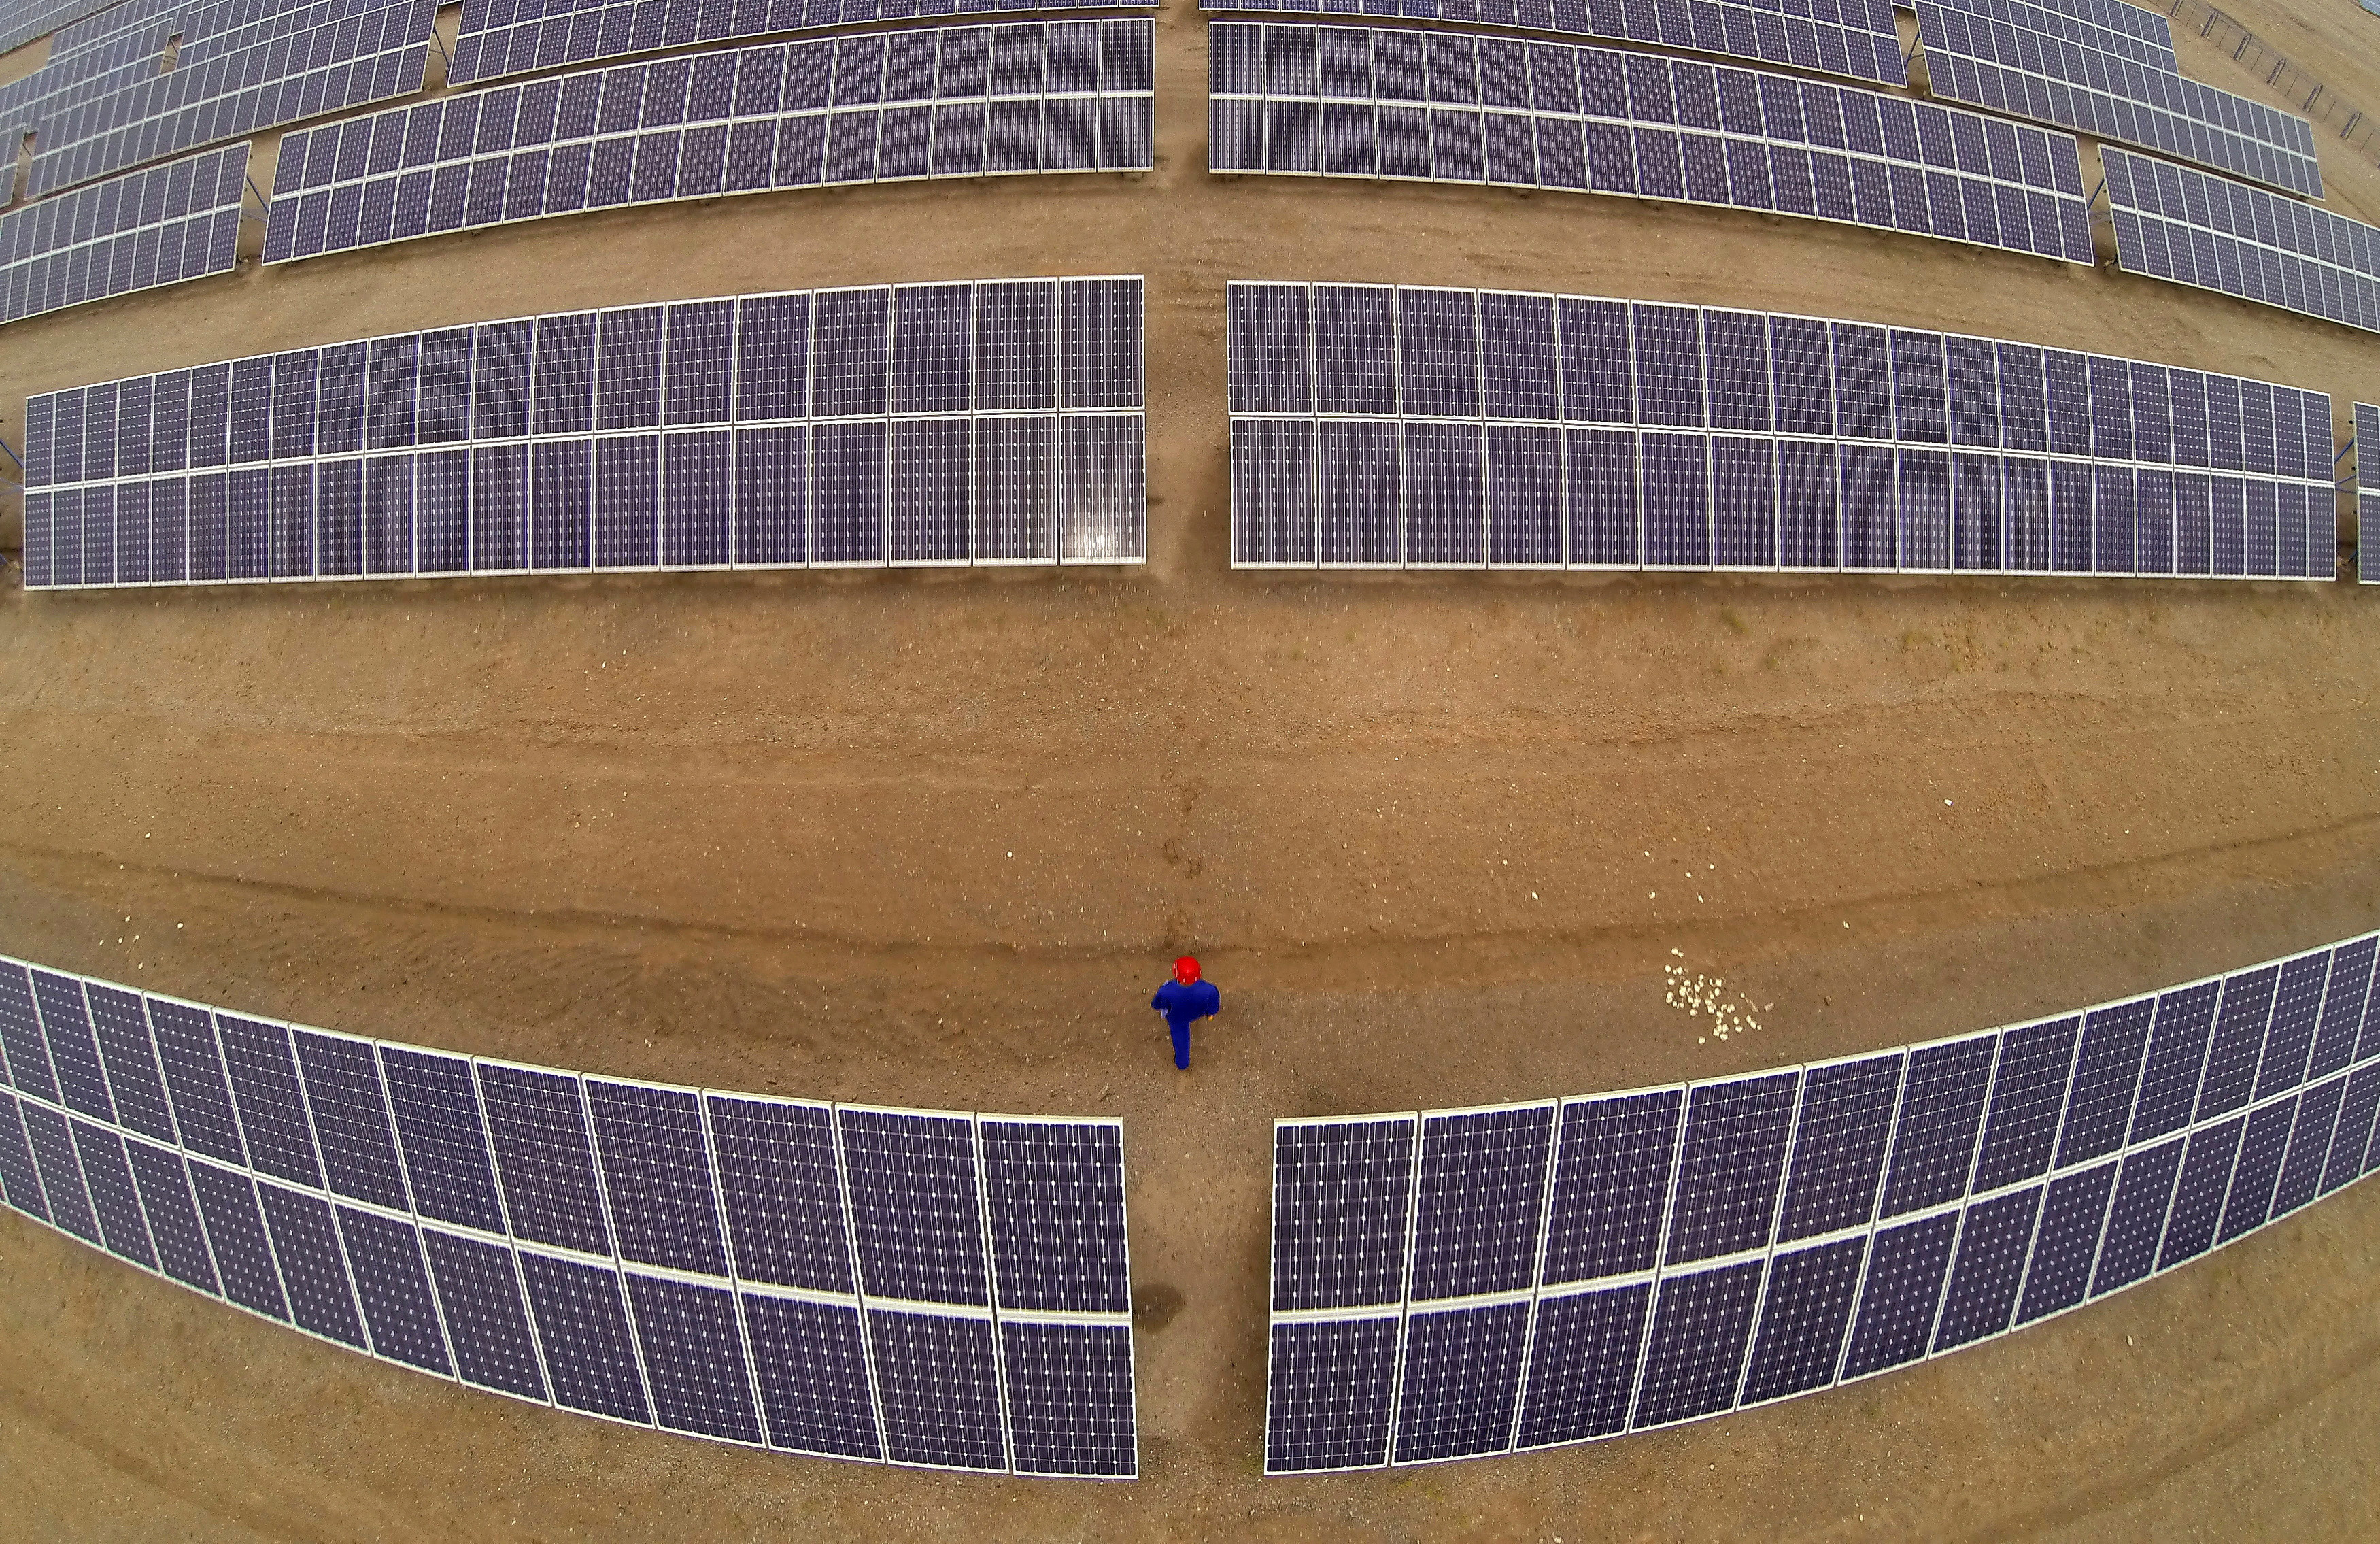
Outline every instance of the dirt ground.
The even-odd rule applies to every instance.
[[[2372,400],[2380,343],[2342,328],[2147,280],[1786,220],[1594,198],[1206,175],[1201,18],[1174,0],[1160,19],[1159,169],[1144,178],[1058,177],[776,195],[456,237],[131,297],[0,331],[0,432],[14,444],[27,391],[378,332],[583,306],[814,285],[1064,273],[1148,275],[1152,553],[1146,570],[612,577],[0,597],[0,948],[255,1012],[443,1047],[677,1082],[933,1107],[1122,1115],[1127,1135],[1144,1479],[1128,1486],[951,1477],[748,1453],[521,1405],[338,1352],[138,1274],[18,1218],[0,1217],[0,1484],[15,1537],[189,1539],[752,1537],[1682,1539],[2371,1538],[2380,1529],[2380,1184],[2356,1187],[2168,1278],[1949,1360],[1758,1413],[1551,1453],[1348,1477],[1259,1479],[1270,1121],[1276,1116],[1480,1103],[1724,1074],[1976,1028],[2188,979],[2364,930],[2380,916],[2380,595],[2350,586],[1796,577],[1234,575],[1229,568],[1221,299],[1226,278],[1396,279],[1706,301],[1955,328],[2261,375]],[[2347,94],[2380,107],[2379,22],[2343,0],[2234,8]],[[1201,954],[1227,1004],[1178,1076],[1146,997],[1181,949]],[[1763,1005],[1758,1031],[1720,1042],[1663,1000],[1671,954]],[[2336,207],[2380,217],[2380,174],[2324,142]],[[2184,49],[2200,78],[2246,91],[2253,79]]]

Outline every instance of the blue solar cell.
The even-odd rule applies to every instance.
[[[322,1185],[322,1172],[286,1027],[220,1014],[215,1015],[217,1031],[250,1157],[258,1171],[318,1189]]]
[[[2342,1106],[2348,1079],[2334,1077],[2308,1088],[2299,1100],[2286,1157],[2272,1198],[2271,1215],[2277,1219],[2309,1203],[2317,1193]]]
[[[727,1267],[698,1097],[693,1091],[589,1078],[584,1086],[621,1258],[722,1277]]]
[[[989,1302],[978,1173],[971,1122],[962,1117],[845,1108],[836,1112],[863,1290],[872,1296],[982,1306]]]
[[[2156,1269],[2162,1270],[2193,1258],[2211,1246],[2245,1126],[2245,1117],[2236,1117],[2218,1125],[2203,1127],[2191,1135],[2156,1258]]]
[[[2058,1133],[2079,1029],[2079,1020],[2070,1017],[2005,1030],[1987,1111],[1987,1119],[1971,1187],[1980,1193],[2041,1174],[2047,1168]]]
[[[1013,1444],[1013,1465],[1016,1473],[1130,1477],[1137,1473],[1130,1331],[1123,1325],[1002,1321],[1000,1328],[1005,1401]]]
[[[2260,1107],[2251,1113],[2243,1133],[2215,1242],[2222,1245],[2263,1224],[2273,1215],[2275,1192],[2297,1116],[2299,1100],[2293,1097]]]
[[[1631,1429],[1641,1429],[1725,1411],[1735,1404],[1765,1270],[1764,1261],[1751,1260],[1740,1264],[1662,1278]]]
[[[2020,1325],[2081,1303],[2088,1287],[2119,1167],[2112,1161],[2054,1180],[2046,1187],[2038,1228],[2014,1320]]]
[[[1957,1212],[1943,1212],[1876,1232],[1840,1376],[1848,1380],[1923,1357],[1929,1343],[1960,1220]]]
[[[58,1094],[31,990],[30,979],[23,967],[0,962],[0,1050],[5,1050],[10,1080],[15,1088],[54,1101]]]
[[[419,1234],[434,1280],[458,1376],[466,1382],[543,1404],[547,1388],[511,1247],[423,1227]]]
[[[650,1424],[651,1414],[624,1301],[619,1271],[523,1250],[517,1256],[556,1404],[636,1424]]]
[[[115,1132],[77,1120],[70,1123],[73,1143],[104,1244],[110,1252],[153,1270],[156,1258],[125,1154],[123,1137]]]
[[[302,1329],[361,1350],[367,1344],[329,1203],[320,1198],[266,1184],[259,1188],[259,1195],[294,1322]]]
[[[630,1273],[625,1272],[658,1424],[663,1428],[757,1445],[763,1441],[734,1295],[726,1290]]]
[[[1077,1312],[1127,1312],[1130,1305],[1125,1233],[1122,1128],[1108,1123],[984,1119],[979,1123],[996,1285],[1002,1308]],[[1533,1212],[1528,1226],[1533,1239],[1536,1218]]]
[[[446,1377],[453,1369],[416,1229],[412,1224],[344,1207],[336,1208],[338,1230],[352,1269],[354,1283],[373,1351],[380,1356]]]
[[[866,1316],[888,1455],[892,1462],[938,1467],[1002,1470],[1007,1467],[1006,1442],[1002,1424],[993,1323],[990,1319],[884,1311],[871,1307]]]
[[[737,1275],[746,1280],[838,1293],[853,1291],[849,1248],[844,1229],[841,1185],[837,1169],[831,1107],[711,1095],[708,1102],[721,1189]]]
[[[481,1061],[477,1067],[480,1092],[513,1234],[519,1238],[603,1256],[613,1253],[577,1080],[570,1076]]]
[[[1386,286],[1319,285],[1313,286],[1311,410],[1326,413],[1390,414],[1395,411],[1394,291]],[[1233,411],[1307,411],[1306,320],[1304,286],[1233,285],[1231,291],[1227,330],[1233,357],[1232,377]]]
[[[67,1107],[112,1125],[116,1116],[79,979],[36,969],[32,973],[33,990],[60,1097]]]
[[[1866,1237],[1855,1237],[1774,1257],[1760,1312],[1760,1323],[1744,1376],[1742,1403],[1748,1405],[1826,1386],[1834,1380],[1856,1296],[1867,1246]]]
[[[1888,1165],[1881,1214],[1890,1218],[1964,1195],[1999,1038],[1995,1034],[1913,1050],[1904,1081],[1892,1157]]]
[[[466,1059],[388,1045],[380,1051],[386,1088],[416,1205],[420,1214],[500,1234],[506,1230],[470,1064]]]
[[[1788,1072],[1695,1087],[1691,1090],[1678,1170],[1677,1196],[1671,1210],[1664,1262],[1673,1266],[1759,1246],[1768,1240],[1800,1085],[1798,1073]]]
[[[2303,1082],[2321,1012],[2331,963],[2330,951],[2321,951],[2288,961],[2281,969],[2262,1061],[2256,1077],[2253,1097],[2261,1100]]]
[[[883,1456],[857,1308],[748,1293],[741,1298],[771,1445],[789,1451],[875,1460]]]
[[[1424,1118],[1409,1297],[1418,1301],[1512,1291],[1531,1285],[1556,1107],[1538,1106]]]
[[[1265,1455],[1266,1473],[1383,1466],[1389,1460],[1399,1334],[1398,1317],[1279,1322],[1271,1325]]]
[[[1907,1053],[1894,1052],[1807,1070],[1777,1234],[1780,1243],[1867,1222],[1874,1211]]]
[[[46,1222],[51,1220],[42,1183],[16,1095],[0,1090],[0,1192],[13,1209]]]
[[[189,1164],[189,1176],[225,1298],[256,1313],[285,1322],[289,1319],[289,1305],[258,1204],[255,1182],[244,1174],[229,1172],[202,1161]]]
[[[2129,1139],[2134,1146],[2185,1126],[2191,1119],[2223,983],[2210,980],[2161,994]]]
[[[1965,1214],[1957,1256],[1944,1295],[1933,1347],[1937,1353],[2006,1331],[2015,1307],[2043,1197],[2042,1187],[2035,1186],[1975,1203]]]
[[[2153,997],[2143,997],[2091,1013],[2082,1032],[2056,1160],[2059,1167],[2086,1161],[2114,1151],[2125,1142],[2157,1001]]]
[[[127,1143],[127,1154],[151,1236],[156,1247],[159,1270],[184,1284],[211,1295],[220,1294],[221,1286],[189,1185],[182,1156],[139,1141]],[[18,1180],[17,1169],[8,1163],[5,1146],[0,1146],[0,1175],[5,1175],[13,1202]],[[0,1144],[15,1123],[11,1110],[7,1126],[0,1126]]]
[[[2277,966],[2237,973],[2225,979],[2194,1117],[2199,1123],[2240,1107],[2249,1101],[2271,1017],[2278,973]]]
[[[1395,1428],[1394,1462],[1412,1463],[1503,1452],[1510,1444],[1520,1391],[1531,1307],[1526,1300],[1488,1307],[1409,1315],[1406,1325]]]
[[[1276,1125],[1271,1301],[1275,1309],[1358,1307],[1396,1302],[1402,1297],[1415,1130],[1412,1116],[1377,1120],[1281,1124]]]
[[[370,1041],[301,1028],[294,1037],[329,1188],[343,1195],[397,1210],[411,1210],[372,1045]]]
[[[1590,1280],[1652,1269],[1657,1263],[1684,1096],[1680,1089],[1571,1101],[1563,1107],[1543,1268],[1546,1283]]]
[[[170,1145],[178,1143],[140,994],[93,982],[87,984],[86,993],[94,1031],[121,1125]]]

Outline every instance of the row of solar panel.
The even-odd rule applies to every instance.
[[[245,143],[119,181],[189,188],[190,214],[146,222],[151,206],[164,207],[165,195],[141,201],[142,223],[110,235],[73,239],[81,224],[57,221],[48,228],[46,245],[19,233],[15,246],[34,249],[0,267],[0,323],[117,295],[234,270],[236,261],[249,146]],[[55,207],[48,202],[23,209],[6,219],[27,220]],[[78,196],[104,195],[119,186],[109,182]],[[128,207],[132,201],[119,189],[116,207]],[[0,227],[0,242],[13,234]]]
[[[1234,415],[1439,418],[1618,423],[1955,445],[2254,473],[2331,484],[2333,417],[2327,395],[2222,374],[2006,341],[1792,315],[1544,294],[1407,286],[1231,282],[1227,297],[1228,407]]]
[[[722,298],[491,322],[265,355],[28,397],[23,476],[30,490],[152,474],[459,443],[659,428],[843,418],[1138,408],[1143,406],[1143,285],[1137,276],[1006,280],[875,286]]]
[[[24,206],[0,216],[0,266],[13,266],[26,261],[192,214],[239,207],[245,192],[248,146],[242,145],[187,158],[55,199]]]
[[[5,16],[0,16],[0,53],[7,52],[105,8],[111,0],[20,0],[19,4],[9,6]]]
[[[262,0],[260,4],[212,6],[200,11],[140,17],[91,48],[51,58],[30,75],[0,88],[0,128],[38,136],[30,188],[36,193],[301,115],[372,100],[375,78],[407,75],[398,56],[410,51],[412,89],[418,89],[429,30],[429,11],[416,0]]]
[[[753,1445],[928,1466],[1128,1477],[1135,1470],[1121,1126],[1111,1121],[1033,1120],[820,1104],[583,1076],[255,1020],[12,963],[0,964],[0,1046],[12,1092],[0,1097],[0,1184],[11,1207],[147,1270],[347,1346],[537,1403]]]
[[[289,136],[279,153],[274,193],[307,191],[500,152],[637,131],[841,108],[1050,95],[1131,94],[1153,90],[1152,25],[1146,21],[1081,21],[924,28],[712,53],[572,75],[436,100]]]
[[[29,192],[39,195],[194,148],[307,117],[419,91],[423,82],[434,0],[407,1],[207,58],[184,54],[176,67],[55,113],[35,108],[36,153],[30,170]],[[313,7],[287,0],[292,10]]]
[[[2357,485],[2358,578],[2364,583],[2380,585],[2380,407],[2359,402],[2353,406],[2355,468]]]
[[[1948,0],[1950,6],[1967,15],[2052,38],[2152,67],[2178,73],[2180,68],[2166,15],[2119,0],[2061,0],[2052,5],[2036,5],[2025,0]]]
[[[854,27],[880,21],[906,21],[1004,13],[1147,8],[1151,0],[591,0],[540,6],[534,0],[471,0],[466,6],[448,79],[457,84],[705,43],[727,42],[792,31]]]
[[[1699,1418],[1867,1376],[2005,1332],[2196,1258],[2369,1173],[2380,1092],[2380,1016],[2367,1012],[2375,941],[2368,937],[2219,979],[2019,1027],[1828,1063],[1656,1090],[1484,1110],[1277,1125],[1267,1471],[1278,1473],[1427,1462],[1572,1442]]]
[[[1971,23],[1960,10],[1921,0],[1916,6],[1933,94],[2145,148],[2313,198],[2323,194],[2319,164],[2308,121],[2170,72],[2092,52],[2003,24]]]
[[[2338,532],[2330,485],[2152,469],[2080,461],[1762,437],[1422,421],[1234,419],[1232,450],[1232,563],[1239,567],[1718,568],[2335,579]]]
[[[1119,93],[980,98],[889,107],[868,105],[827,111],[764,110],[759,116],[723,116],[739,109],[732,90],[745,53],[763,57],[771,91],[784,56],[822,43],[716,54],[695,63],[718,68],[723,95],[684,110],[722,115],[715,121],[585,139],[573,120],[539,121],[525,142],[516,122],[503,125],[494,149],[478,150],[481,96],[455,97],[334,125],[346,144],[368,144],[366,167],[383,159],[382,147],[414,144],[415,120],[438,110],[437,165],[386,173],[301,194],[278,186],[270,211],[263,261],[269,263],[440,233],[602,208],[796,187],[915,178],[1042,172],[1148,170],[1153,166],[1153,99],[1146,84]],[[610,99],[609,74],[636,77],[630,98],[643,97],[645,76],[687,61],[664,61],[523,88],[516,108],[581,105],[600,134],[597,98]],[[1147,81],[1153,70],[1153,32],[1148,21],[1069,24],[1105,34],[1094,54],[1103,79],[1120,72]],[[1028,33],[1038,62],[1041,23],[867,35],[874,58],[880,73],[888,41],[949,31],[977,35],[967,47],[980,59],[983,33]],[[466,125],[450,140],[443,124]]]
[[[24,583],[30,589],[483,574],[784,566],[1141,563],[1147,558],[1145,437],[1141,414],[834,421],[812,426],[542,440],[445,451],[292,463],[27,493]]]
[[[1202,0],[1202,8],[1214,11],[1316,13],[1500,26],[1678,48],[1897,86],[1907,85],[1906,71],[1889,5],[1860,0],[1809,0],[1790,10],[1774,0],[1763,5],[1721,4],[1714,0],[1678,0],[1663,6],[1638,0]]]
[[[2109,148],[2102,152],[2119,266],[2123,271],[2193,286],[2371,332],[2380,327],[2380,228],[2184,167]]]
[[[2095,261],[2072,138],[1864,91],[1599,49],[1530,43],[1528,80],[1534,99],[1566,103],[1557,110],[1411,105],[1406,101],[1230,95],[1220,77],[1210,91],[1210,171],[1420,179],[1603,192],[1750,209],[1922,234],[2087,264]],[[1271,80],[1272,34],[1291,35],[1301,58],[1316,41],[1354,61],[1396,39],[1416,58],[1448,41],[1443,34],[1218,21],[1208,28],[1217,67],[1249,77],[1231,62],[1264,58]],[[1802,119],[1791,134],[1767,139],[1762,128],[1681,132],[1678,122],[1763,126],[1791,111]],[[1327,93],[1360,80],[1353,69],[1338,80],[1305,76]],[[1696,83],[1640,109],[1646,94]]]

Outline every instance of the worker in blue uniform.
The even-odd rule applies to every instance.
[[[1162,985],[1152,999],[1151,1007],[1165,1015],[1172,1037],[1176,1068],[1186,1070],[1189,1065],[1190,1027],[1195,1020],[1220,1012],[1220,993],[1214,984],[1202,980],[1196,957],[1184,955],[1174,961],[1174,978]]]

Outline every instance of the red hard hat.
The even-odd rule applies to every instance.
[[[1185,984],[1196,983],[1200,979],[1200,964],[1195,956],[1185,955],[1176,959],[1173,969],[1176,979]]]

